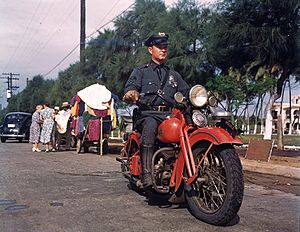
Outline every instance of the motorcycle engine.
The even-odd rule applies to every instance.
[[[159,149],[155,154],[154,153],[153,160],[154,160],[152,172],[153,175],[154,185],[155,190],[159,193],[164,193],[162,194],[169,193],[169,190],[170,192],[169,186],[173,168],[173,165],[175,161],[175,152],[174,148],[165,148],[167,147]]]

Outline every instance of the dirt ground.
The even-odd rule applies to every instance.
[[[276,189],[287,193],[291,193],[300,196],[300,180],[281,176],[263,174],[254,172],[244,171],[244,179],[245,183],[250,183],[254,184],[261,185],[269,189]],[[293,167],[300,168],[300,151],[288,150],[280,151],[274,148],[271,155],[270,163],[274,164],[283,165],[289,167]],[[248,149],[236,149],[240,156],[244,157]]]
[[[250,183],[254,184],[261,185],[269,189],[274,189],[289,193],[296,194],[294,195],[300,196],[300,180],[281,176],[270,175],[257,173],[254,172],[244,171],[244,179],[245,183]]]
[[[280,151],[276,149],[273,149],[271,156],[270,163],[283,165],[287,166],[300,168],[300,151],[290,150],[286,150]],[[237,151],[240,156],[245,157],[247,151],[248,150],[244,148],[242,149],[238,148]]]

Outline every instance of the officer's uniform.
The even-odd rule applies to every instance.
[[[187,84],[178,73],[167,66],[163,64],[158,65],[152,60],[147,64],[143,65],[134,69],[125,85],[125,96],[128,91],[136,90],[140,94],[140,98],[138,103],[139,111],[135,120],[135,126],[142,134],[140,141],[141,141],[140,149],[142,168],[142,177],[144,188],[152,187],[151,168],[152,157],[154,150],[154,144],[158,125],[171,113],[171,109],[175,102],[174,95],[177,92],[182,92],[185,96],[189,89]],[[167,45],[168,35],[164,33],[160,33],[157,35],[152,35],[145,43],[146,46],[160,46]]]
[[[157,126],[171,113],[171,108],[170,104],[174,105],[174,94],[181,91],[184,95],[189,90],[189,86],[187,84],[182,78],[179,73],[171,69],[167,66],[163,64],[159,65],[155,63],[151,60],[148,64],[135,68],[129,78],[125,86],[125,93],[130,90],[135,90],[140,93],[140,99],[139,104],[140,114],[137,115],[136,123],[136,127],[141,129],[142,133],[141,142],[144,144],[154,144],[156,133]],[[161,95],[167,101],[165,101],[157,95]]]

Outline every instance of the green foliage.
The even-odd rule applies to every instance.
[[[110,90],[121,97],[123,93],[124,84],[135,66],[143,64],[149,61],[150,57],[146,47],[142,44],[150,35],[159,32],[167,32],[170,36],[169,54],[167,63],[180,73],[190,85],[200,84],[204,85],[221,99],[226,101],[230,110],[235,111],[244,103],[249,103],[256,97],[279,86],[283,83],[278,81],[278,77],[292,74],[299,80],[300,49],[299,20],[299,5],[297,0],[284,1],[280,0],[223,0],[218,2],[216,6],[209,8],[203,7],[194,0],[180,0],[168,10],[162,0],[136,0],[135,6],[114,21],[114,29],[99,32],[98,36],[87,42],[85,53],[86,61],[83,65],[78,62],[72,64],[65,70],[60,72],[56,80],[46,80],[39,76],[34,77],[23,91],[11,99],[7,111],[17,110],[32,112],[37,104],[47,101],[52,105],[59,105],[64,101],[69,101],[81,89],[95,83],[103,84]]]
[[[209,61],[212,65],[220,68],[223,74],[228,74],[232,68],[238,70],[241,76],[246,76],[256,80],[262,78],[270,78],[274,80],[273,85],[280,96],[283,83],[291,74],[299,77],[299,59],[296,58],[300,50],[297,50],[297,40],[299,45],[299,2],[295,0],[286,1],[278,0],[224,0],[217,5],[216,11],[212,12],[209,17],[209,22],[205,25],[206,36],[204,41],[207,55]],[[263,91],[271,90],[269,84]],[[251,89],[255,90],[255,86]]]
[[[28,85],[23,91],[9,99],[9,103],[7,108],[7,112],[15,111],[34,112],[36,105],[51,101],[50,100],[48,92],[50,88],[51,89],[55,81],[53,80],[46,80],[41,76],[39,75],[34,77],[33,78],[29,83]]]

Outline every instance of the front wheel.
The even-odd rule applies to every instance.
[[[5,137],[1,137],[1,142],[4,143],[6,142],[6,138]]]
[[[227,225],[236,217],[242,203],[244,188],[243,175],[241,163],[238,155],[233,147],[228,145],[228,146],[213,147],[204,159],[199,168],[197,179],[185,188],[185,194],[187,202],[192,213],[197,218],[212,225]],[[196,166],[206,152],[207,147],[201,146],[197,146],[193,151]]]

